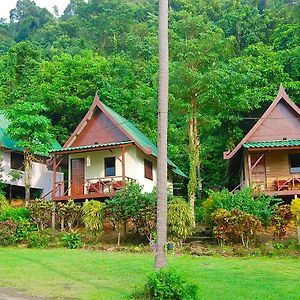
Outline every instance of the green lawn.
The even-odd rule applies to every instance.
[[[51,297],[59,297],[85,299],[122,299],[129,295],[135,286],[139,287],[143,286],[146,280],[146,274],[153,269],[153,258],[150,254],[111,253],[62,249],[48,250],[5,248],[0,248],[0,286],[13,287],[24,289],[29,294]],[[199,299],[216,299],[220,300],[233,299],[300,299],[300,260],[293,258],[233,258],[213,257],[169,256],[169,265],[181,271],[188,278],[199,286]]]

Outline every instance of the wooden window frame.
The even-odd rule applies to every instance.
[[[144,160],[144,177],[150,180],[153,180],[153,165],[152,161],[145,159]]]
[[[292,171],[292,161],[291,156],[296,155],[300,156],[300,153],[288,153],[289,165],[289,170],[290,174],[295,174],[300,173],[300,165],[297,167],[293,167],[295,168],[299,168],[299,171]]]
[[[111,177],[116,176],[116,158],[114,157],[107,157],[105,158],[104,159],[104,165],[105,173],[105,177]],[[113,173],[115,174],[111,175],[108,175],[107,172],[107,164],[110,160],[111,162],[113,159],[114,165],[114,171]]]
[[[10,168],[14,170],[23,171],[25,170],[24,161],[24,155],[22,153],[10,152]],[[14,162],[18,161],[18,163],[17,164]],[[14,159],[13,157],[14,155],[15,157]],[[17,160],[16,158],[17,156],[18,158]]]

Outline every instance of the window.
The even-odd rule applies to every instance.
[[[290,168],[290,172],[293,173],[300,173],[300,154],[289,154]]]
[[[108,157],[110,158],[105,158],[105,176],[115,176],[115,157]]]
[[[24,171],[24,158],[23,154],[17,153],[15,153],[11,152],[11,169],[19,170]]]
[[[152,162],[148,160],[145,159],[144,162],[144,173],[145,178],[152,180],[153,180]]]

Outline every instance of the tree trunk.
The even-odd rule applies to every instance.
[[[24,159],[25,177],[25,205],[27,206],[30,199],[30,192],[31,182],[30,184],[31,178],[32,159],[32,157],[29,152],[28,149],[25,149],[24,152]]]
[[[120,240],[121,232],[119,228],[118,233],[117,244],[118,248],[120,245]]]
[[[194,207],[196,196],[196,192],[197,188],[201,188],[201,179],[197,175],[198,172],[200,175],[200,163],[199,156],[200,146],[198,134],[198,121],[197,114],[198,114],[196,102],[196,98],[194,95],[191,100],[191,117],[189,123],[189,155],[190,169],[189,173],[188,194],[189,200],[192,213],[195,219],[194,212]],[[193,225],[195,226],[195,220]]]
[[[168,48],[168,0],[160,0],[159,3],[159,89],[158,112],[158,149],[157,172],[157,244],[155,256],[155,269],[158,270],[166,266],[167,262],[165,249],[165,245],[167,241],[167,139],[168,117],[168,83],[169,79],[168,68],[168,55],[169,57]]]

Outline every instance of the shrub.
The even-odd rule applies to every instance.
[[[196,205],[194,209],[195,215],[195,222],[198,223],[202,223],[204,220],[204,209],[202,205]]]
[[[245,246],[248,247],[251,242],[254,242],[254,238],[257,230],[260,228],[261,224],[257,217],[252,215],[236,209],[229,211],[223,209],[219,209],[212,214],[213,220],[213,232],[215,237],[222,243],[230,242],[235,243],[241,243]]]
[[[50,243],[50,236],[42,232],[32,232],[29,236],[27,240],[28,242],[28,247],[31,248],[48,248]]]
[[[189,283],[181,276],[173,270],[168,270],[163,268],[156,272],[154,272],[148,277],[148,281],[145,288],[146,292],[150,297],[146,299],[179,300],[192,300],[196,299],[197,291],[197,286]]]
[[[3,194],[0,191],[0,215],[6,210],[10,207],[9,203]]]
[[[120,231],[123,224],[130,220],[132,221],[139,234],[146,237],[151,240],[156,227],[156,193],[142,193],[142,187],[135,183],[128,183],[124,188],[117,192],[115,196],[107,201],[107,205],[106,216],[107,220],[111,223],[118,232],[118,243],[119,245]]]
[[[91,240],[98,240],[102,234],[103,232],[103,226],[104,212],[105,204],[95,200],[91,200],[85,202],[82,208],[83,214],[82,218],[85,226],[87,234]]]
[[[30,214],[28,209],[24,207],[16,208],[10,207],[4,211],[3,212],[0,216],[0,221],[10,220],[17,221],[15,222],[22,220],[29,220],[29,216]]]
[[[83,245],[82,239],[80,233],[67,233],[62,236],[62,242],[64,246],[70,249],[76,249],[82,247]]]
[[[37,229],[37,227],[33,224],[32,224],[28,221],[30,220],[22,219],[16,222],[17,226],[16,231],[16,237],[18,241],[23,241],[28,239],[32,232],[36,231]]]
[[[204,214],[204,219],[207,224],[212,224],[212,215],[216,210],[221,208],[230,211],[234,209],[237,209],[246,213],[256,216],[262,223],[266,227],[269,223],[271,218],[275,213],[276,208],[282,200],[269,196],[259,195],[256,199],[252,195],[252,190],[248,188],[237,193],[231,193],[226,189],[220,192],[211,192],[209,198],[203,202]]]
[[[82,215],[82,211],[80,206],[76,204],[75,204],[73,200],[69,200],[65,203],[58,203],[57,208],[56,206],[56,211],[59,218],[60,219],[61,229],[63,231],[65,227],[65,222],[67,225],[69,230],[73,230],[75,226],[79,224]]]
[[[52,218],[52,214],[55,208],[54,205],[53,201],[46,201],[42,199],[37,199],[32,201],[31,201],[28,207],[28,208],[30,212],[30,216],[37,226],[38,231],[39,230],[43,230],[49,225]]]
[[[6,246],[13,245],[17,240],[16,233],[17,225],[14,221],[10,220],[5,220],[7,221],[0,222],[0,245],[2,246]]]
[[[273,233],[273,238],[274,240],[278,238],[281,239],[286,235],[286,230],[289,223],[292,217],[292,214],[290,209],[290,205],[282,205],[278,207],[277,206],[275,215],[271,218],[271,224],[276,227]]]
[[[293,218],[293,220],[296,225],[296,226],[300,226],[300,199],[298,198],[294,199],[291,203],[291,210],[290,208]]]
[[[167,220],[168,224],[168,232],[169,236],[179,240],[181,244],[182,241],[192,234],[193,230],[193,222],[194,220],[191,209],[187,202],[182,198],[178,198],[171,201],[168,205],[168,216]]]

